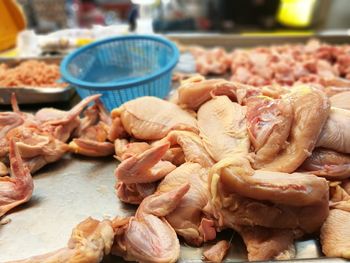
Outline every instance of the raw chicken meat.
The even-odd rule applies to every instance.
[[[7,262],[10,263],[34,263],[38,262],[45,263],[64,263],[68,262],[73,263],[96,263],[101,262],[104,256],[109,254],[113,243],[114,233],[111,221],[107,220],[99,221],[89,217],[80,223],[73,229],[70,240],[68,242],[67,247],[42,255],[22,260]]]
[[[74,135],[79,138],[74,138],[69,144],[70,150],[75,153],[81,154],[87,156],[91,156],[96,157],[113,155],[114,151],[114,144],[108,141],[108,136],[112,125],[112,121],[108,113],[100,100],[96,100],[94,105],[88,109],[84,112],[85,116],[81,121],[80,126]]]
[[[236,103],[231,102],[227,96],[218,96],[202,105],[198,112],[198,125],[200,129],[200,137],[202,138],[204,146],[209,154],[215,161],[219,161],[225,158],[237,155],[247,155],[250,145],[247,131],[246,120],[246,107],[240,105]]]
[[[290,94],[286,95],[288,99],[290,99],[292,103],[293,113],[293,120],[287,146],[285,148],[273,161],[265,165],[262,169],[269,171],[276,171],[290,173],[294,172],[304,161],[311,153],[314,148],[322,129],[325,124],[328,117],[330,108],[329,101],[325,94],[319,91],[306,86],[299,86],[294,88]]]
[[[186,183],[190,185],[190,189],[184,196],[174,211],[166,216],[166,218],[170,225],[174,228],[178,235],[182,236],[188,244],[198,246],[204,242],[216,238],[216,231],[214,227],[214,223],[208,218],[204,217],[203,210],[209,200],[209,194],[207,186],[208,169],[204,168],[200,164],[194,163],[186,162],[167,175],[158,186],[156,193],[160,194],[170,192],[174,189]]]
[[[0,162],[0,177],[3,176],[7,175],[8,173],[8,169],[6,165],[2,162]]]
[[[328,195],[328,185],[326,180],[322,178],[307,174],[297,173],[287,174],[280,172],[274,172],[259,170],[254,171],[250,166],[249,161],[244,157],[234,157],[230,159],[228,158],[214,165],[210,171],[209,182],[212,198],[215,199],[217,195],[217,188],[219,180],[222,183],[227,193],[233,193],[257,200],[265,201],[269,201],[274,203],[295,206],[308,206],[319,202],[324,197]]]
[[[132,156],[123,161],[117,168],[115,172],[115,175],[119,182],[120,181],[128,184],[137,183],[149,183],[157,181],[163,178],[170,172],[176,168],[176,167],[169,162],[160,160],[162,157],[169,148],[169,144],[164,144],[159,146],[154,147],[137,156]]]
[[[59,140],[55,138],[50,134],[46,132],[40,130],[34,126],[21,126],[11,130],[7,135],[8,140],[14,139],[18,142],[16,144],[25,164],[30,170],[33,173],[40,169],[48,163],[54,162],[62,158],[62,156],[69,150],[68,145]]]
[[[293,120],[293,111],[291,103],[288,98],[274,100],[268,97],[256,96],[247,99],[247,112],[246,114],[249,137],[255,151],[253,166],[256,169],[262,168],[266,164],[273,161],[275,157],[279,154],[279,152],[286,148],[288,144],[287,141]]]
[[[189,185],[185,184],[173,189],[172,191],[161,194],[155,194],[148,197],[143,200],[138,209],[135,216],[128,219],[122,219],[116,218],[113,222],[115,233],[116,233],[112,250],[112,254],[121,256],[126,260],[142,262],[152,262],[161,263],[176,262],[180,255],[180,244],[175,232],[164,217],[173,211],[189,189]]]
[[[112,111],[112,118],[120,118],[124,129],[132,136],[137,139],[150,140],[154,140],[161,139],[167,135],[172,130],[189,130],[198,133],[197,123],[195,118],[189,113],[183,110],[178,106],[172,103],[153,97],[142,97],[126,102],[120,107]]]
[[[204,167],[210,167],[215,163],[209,155],[204,147],[200,137],[196,134],[192,132],[186,131],[171,131],[166,137],[159,141],[158,141],[152,145],[158,145],[163,144],[169,142],[171,146],[178,145],[180,146],[184,156],[184,160],[187,162],[197,163]],[[173,157],[172,160],[177,159],[176,157]]]
[[[350,126],[350,111],[342,109],[332,107],[329,116],[325,125],[318,139],[317,144],[318,147],[322,147],[333,150],[339,152],[346,153],[350,153],[350,138],[349,134]]]
[[[67,142],[74,130],[79,127],[80,123],[79,115],[88,104],[92,102],[97,100],[101,95],[98,94],[87,97],[81,101],[69,111],[63,111],[52,108],[44,108],[40,110],[35,114],[35,118],[40,124],[40,128],[45,131],[51,134],[57,139],[61,140],[63,142]]]
[[[261,91],[251,86],[244,85],[236,82],[230,82],[223,79],[210,79],[206,80],[201,76],[195,76],[182,82],[178,90],[178,103],[179,105],[189,109],[196,110],[204,103],[210,100],[214,96],[225,95],[229,97],[234,101],[236,101],[241,104],[245,102],[246,98],[252,96],[261,94]]]
[[[138,204],[147,196],[153,194],[156,189],[155,183],[166,176],[169,173],[176,168],[176,166],[167,161],[161,160],[169,148],[169,143],[153,147],[143,152],[139,152],[140,148],[136,147],[128,147],[129,153],[122,153],[122,157],[124,158],[115,171],[115,175],[117,179],[116,188],[119,199],[127,203]],[[129,145],[135,145],[135,142]],[[116,153],[120,152],[118,149]]]
[[[294,240],[295,236],[293,230],[287,229],[275,229],[259,227],[258,226],[250,227],[244,226],[246,227],[240,227],[238,231],[242,237],[247,248],[249,261],[263,261],[276,259],[279,260],[289,260],[295,258],[295,253]]]
[[[221,240],[203,253],[203,257],[204,256],[206,260],[217,263],[222,262],[228,251],[230,247],[230,244],[225,240]]]
[[[342,92],[337,94],[330,97],[331,106],[337,108],[345,109],[346,110],[350,110],[350,91],[346,91],[348,92]]]
[[[86,156],[96,157],[109,156],[113,154],[114,152],[114,145],[110,142],[100,142],[96,141],[77,138],[78,139],[73,139],[69,144],[70,151],[79,154]]]
[[[201,47],[198,46],[194,47],[190,47],[189,50],[195,58],[197,72],[203,75],[214,74],[225,74],[229,68],[231,63],[231,59],[229,55],[223,48],[218,47],[207,50]]]
[[[321,238],[322,250],[324,254],[328,257],[340,257],[350,259],[350,216],[350,212],[337,209],[332,209],[330,213],[322,227],[321,232]]]
[[[331,180],[341,180],[350,177],[350,155],[346,154],[339,153],[334,151],[321,148],[316,148],[312,153],[312,155],[305,160],[300,169],[316,175],[324,177]]]
[[[10,157],[9,155],[10,162],[11,176],[0,177],[0,217],[7,213],[8,211],[17,206],[30,200],[33,190],[33,181],[29,170],[25,167],[19,152],[18,148],[13,139],[10,142]]]

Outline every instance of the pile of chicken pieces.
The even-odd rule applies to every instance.
[[[270,85],[278,85],[288,88],[298,83],[307,83],[318,84],[320,88],[324,88],[324,91],[331,94],[335,94],[341,91],[350,91],[350,45],[333,45],[320,42],[314,38],[305,44],[292,44],[265,46],[247,49],[242,49],[236,48],[230,52],[221,47],[216,47],[209,50],[199,46],[180,46],[182,50],[190,52],[194,58],[197,72],[202,75],[222,75],[229,74],[231,80],[259,87]]]
[[[57,160],[69,151],[93,157],[114,155],[120,162],[115,171],[117,196],[121,201],[139,206],[134,216],[101,221],[89,218],[79,224],[73,231],[67,247],[48,254],[15,262],[100,262],[105,254],[121,255],[125,260],[144,262],[176,262],[180,256],[179,236],[189,245],[197,247],[208,241],[216,240],[216,233],[226,229],[233,229],[241,236],[247,248],[249,260],[293,259],[296,253],[294,241],[307,235],[320,233],[322,249],[326,256],[350,258],[350,179],[350,112],[341,100],[332,100],[321,90],[308,85],[298,85],[286,91],[259,88],[221,79],[206,79],[201,76],[195,76],[182,82],[176,97],[171,102],[154,97],[142,97],[129,101],[107,114],[97,96],[88,97],[68,112],[51,109],[42,109],[34,115],[21,113],[14,102],[14,112],[0,113],[0,141],[3,151],[3,159],[9,158],[11,176],[0,177],[0,216],[13,207],[30,199],[34,185],[29,172],[34,172],[46,164]],[[224,240],[217,243],[203,254],[206,259],[213,262],[221,262],[230,248],[230,243]],[[94,105],[85,110],[83,119],[78,116],[92,100]],[[3,175],[8,170],[4,159]]]

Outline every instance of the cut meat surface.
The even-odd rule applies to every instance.
[[[286,148],[288,143],[287,140],[289,136],[290,130],[293,120],[293,111],[291,103],[288,98],[276,100],[274,100],[268,97],[256,96],[257,97],[252,97],[247,100],[247,115],[248,131],[250,139],[255,151],[253,166],[256,169],[262,168],[266,164],[273,161],[273,159],[277,156],[279,152]]]

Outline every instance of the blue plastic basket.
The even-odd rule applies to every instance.
[[[93,94],[102,94],[102,100],[109,111],[116,107],[129,100],[142,96],[156,96],[162,98],[167,96],[171,87],[171,74],[179,58],[179,52],[175,44],[164,38],[157,36],[134,35],[111,38],[95,42],[76,50],[63,59],[60,68],[63,80],[75,87],[81,99]]]

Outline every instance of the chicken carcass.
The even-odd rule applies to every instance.
[[[316,148],[312,153],[312,155],[306,159],[300,168],[302,170],[320,176],[333,180],[341,180],[350,177],[350,154],[345,154],[339,153],[334,151],[321,148]]]
[[[322,92],[307,86],[296,86],[286,97],[292,102],[293,114],[293,121],[290,132],[287,146],[285,148],[274,160],[264,166],[263,170],[272,171],[276,171],[290,173],[294,172],[304,161],[311,153],[315,146],[322,129],[325,124],[329,114],[330,106],[329,100],[326,95]]]
[[[247,131],[246,118],[246,107],[230,101],[230,99],[226,96],[218,96],[202,105],[198,112],[198,124],[200,131],[200,136],[207,151],[215,161],[219,161],[225,158],[236,155],[247,155],[249,150],[250,144]]]
[[[189,130],[198,133],[197,123],[195,118],[189,113],[181,108],[177,105],[155,97],[142,97],[126,102],[120,107],[112,111],[112,119],[120,118],[122,124],[127,133],[137,139],[150,140],[156,140],[161,139],[167,135],[172,130]]]
[[[342,257],[350,260],[350,212],[337,209],[332,209],[329,214],[326,220],[321,229],[321,238],[322,250],[324,254],[328,257]]]
[[[196,134],[192,132],[186,131],[171,131],[166,137],[156,142],[152,145],[158,145],[163,144],[169,142],[173,146],[179,145],[182,151],[184,156],[184,160],[187,162],[199,163],[202,167],[210,167],[215,163],[205,149],[200,137]],[[173,157],[172,160],[177,158]]]
[[[216,238],[216,231],[214,225],[210,218],[206,217],[203,212],[204,207],[208,204],[209,198],[209,193],[207,188],[208,170],[197,163],[186,162],[167,175],[158,186],[156,193],[160,194],[170,192],[174,189],[184,184],[190,184],[190,189],[184,196],[174,211],[166,216],[166,218],[170,225],[174,228],[178,235],[182,236],[188,244],[198,246],[204,242]]]
[[[100,100],[96,100],[94,105],[89,108],[85,111],[85,117],[81,121],[80,127],[78,129],[75,133],[76,137],[69,143],[70,151],[78,154],[95,157],[106,156],[112,155],[114,152],[114,145],[108,141],[108,137],[112,123],[112,121],[109,114],[104,107]]]
[[[260,96],[247,98],[247,111],[246,115],[247,119],[249,137],[255,151],[253,166],[256,169],[262,168],[266,164],[273,161],[273,160],[278,154],[281,151],[287,147],[287,140],[289,136],[290,130],[293,120],[293,111],[290,100],[288,98],[284,99],[278,99],[274,100],[268,97]]]
[[[16,146],[14,140],[10,140],[10,152],[9,156],[10,162],[11,176],[0,177],[0,217],[2,216],[10,210],[15,207],[30,200],[33,190],[33,181],[30,173],[27,167],[25,167],[17,146]]]
[[[180,244],[175,232],[164,217],[173,211],[189,189],[189,185],[185,184],[170,191],[162,194],[155,194],[148,197],[143,200],[138,209],[135,216],[128,219],[122,219],[116,218],[113,222],[115,233],[116,233],[112,250],[112,254],[118,255],[129,261],[160,263],[176,262],[180,255]]]
[[[339,152],[346,153],[350,153],[350,138],[349,134],[350,124],[350,111],[342,109],[332,107],[329,116],[325,125],[322,130],[317,142],[317,147],[322,147],[333,150]]]
[[[89,217],[77,225],[73,230],[69,241],[66,247],[53,252],[38,256],[35,256],[31,258],[15,261],[7,262],[10,263],[34,263],[38,262],[47,263],[53,262],[58,263],[64,263],[68,262],[73,263],[85,263],[83,262],[96,263],[101,262],[104,256],[109,254],[113,243],[114,233],[111,221],[107,220],[99,221]]]

